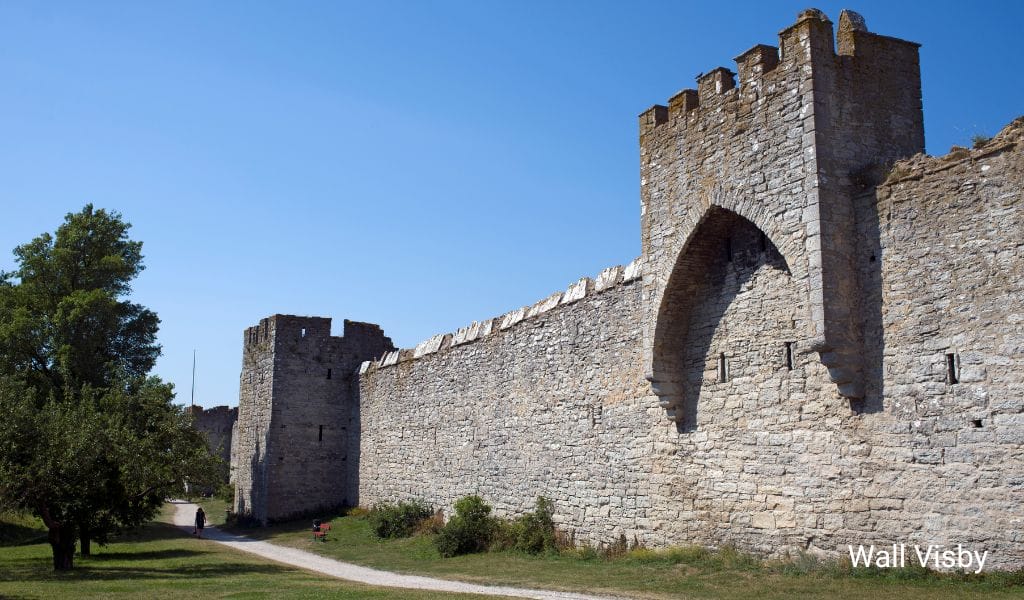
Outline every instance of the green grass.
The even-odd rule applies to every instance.
[[[885,570],[851,569],[836,563],[822,563],[809,558],[787,563],[762,561],[732,550],[709,551],[698,548],[678,548],[662,552],[640,549],[610,560],[582,552],[552,556],[532,556],[507,552],[440,558],[429,535],[395,540],[377,540],[364,516],[335,517],[330,520],[333,528],[327,543],[312,542],[307,520],[278,524],[268,528],[238,531],[276,543],[305,549],[338,559],[377,568],[466,581],[649,598],[755,598],[759,600],[834,597],[838,598],[910,600],[976,598],[1024,598],[1024,572],[984,574],[980,576],[944,575],[921,569]]]
[[[220,526],[224,524],[226,516],[226,509],[230,508],[230,503],[216,497],[209,498],[193,498],[192,502],[202,507],[206,515],[207,524],[211,526]]]
[[[53,573],[49,544],[43,543],[10,544],[45,533],[37,520],[19,514],[4,513],[0,518],[0,584],[0,598],[242,598],[336,598],[385,599],[484,598],[479,596],[450,594],[374,587],[328,578],[268,561],[229,549],[212,541],[195,539],[166,523],[152,523],[129,535],[123,535],[106,547],[93,546],[93,556],[88,558],[76,557],[74,570],[68,573]],[[14,533],[27,534],[17,538],[9,537]],[[165,509],[164,519],[171,513]]]

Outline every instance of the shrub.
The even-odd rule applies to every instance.
[[[245,529],[251,529],[261,527],[262,523],[248,511],[243,513],[229,512],[226,519],[225,524],[226,527]]]
[[[463,497],[455,503],[455,514],[441,530],[435,538],[435,544],[442,557],[450,557],[458,555],[484,551],[488,549],[497,527],[495,519],[490,516],[491,508],[477,495]]]
[[[363,507],[355,506],[357,507],[351,507],[346,510],[345,515],[358,518],[362,518],[366,517],[370,514],[370,510]]]
[[[982,134],[976,134],[972,136],[972,145],[974,149],[980,148],[989,142],[992,138],[989,136]]]
[[[418,535],[434,535],[440,533],[445,524],[443,512],[439,509],[434,514],[420,522],[417,527],[415,533]]]
[[[558,545],[556,541],[556,532],[552,518],[553,508],[551,501],[543,497],[538,497],[534,511],[522,515],[510,522],[503,523],[499,529],[497,546],[502,549],[510,549],[531,554],[539,554],[544,552],[553,553],[558,552]]]
[[[223,484],[216,490],[215,497],[229,504],[234,503],[235,493],[235,488],[233,484]]]
[[[376,535],[381,538],[395,538],[408,537],[414,533],[421,522],[431,517],[433,512],[426,504],[418,500],[412,501],[402,501],[395,504],[389,504],[385,503],[376,505],[369,511],[368,518],[372,528]]]

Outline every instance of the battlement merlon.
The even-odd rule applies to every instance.
[[[651,133],[655,127],[686,116],[695,109],[712,110],[743,94],[757,93],[770,83],[785,76],[774,74],[780,63],[786,63],[789,68],[807,64],[834,65],[838,57],[846,57],[854,62],[840,63],[840,68],[868,70],[884,73],[905,71],[897,66],[910,63],[914,68],[906,69],[908,88],[920,90],[919,70],[916,69],[920,44],[869,32],[863,17],[854,11],[843,10],[840,16],[838,32],[833,36],[832,23],[819,9],[809,9],[800,13],[795,23],[779,32],[779,47],[759,44],[735,57],[736,73],[720,66],[697,76],[697,89],[685,89],[670,98],[667,106],[656,104],[639,115],[642,146],[645,134]],[[734,77],[739,74],[739,85]]]
[[[285,338],[301,339],[305,338],[316,339],[330,337],[332,318],[277,314],[271,316],[261,319],[257,325],[245,329],[244,337],[245,347],[247,347],[271,340],[281,340]]]
[[[794,24],[779,32],[779,47],[757,45],[737,56],[738,86],[733,71],[721,66],[698,76],[696,89],[684,90],[669,99],[668,106],[656,105],[640,115],[641,230],[645,296],[644,357],[655,380],[664,381],[655,357],[655,328],[670,280],[690,239],[712,206],[730,211],[754,224],[779,249],[797,280],[805,280],[808,345],[819,353],[841,395],[853,399],[863,398],[863,329],[856,266],[856,231],[852,199],[864,185],[875,183],[886,165],[924,150],[923,116],[917,43],[871,34],[860,16],[847,10],[840,15],[838,35],[834,35],[832,22],[818,9],[802,11]]]
[[[347,320],[344,320],[344,331],[342,336],[331,336],[332,319],[327,317],[304,316],[283,314],[276,314],[259,320],[259,324],[245,329],[244,336],[244,347],[245,351],[264,349],[268,346],[287,341],[293,342],[302,340],[317,341],[332,339],[360,354],[369,354],[376,357],[393,348],[393,344],[378,324]]]

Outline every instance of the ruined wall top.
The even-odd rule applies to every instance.
[[[525,320],[534,318],[560,306],[571,304],[596,293],[600,293],[619,285],[623,285],[638,280],[642,276],[641,260],[638,258],[625,266],[618,265],[604,269],[595,279],[584,277],[573,283],[563,292],[559,291],[531,305],[516,309],[497,317],[473,323],[452,333],[438,334],[422,342],[412,349],[397,349],[383,355],[379,360],[362,362],[358,371],[361,375],[377,369],[389,367],[475,341],[498,332],[506,330]]]

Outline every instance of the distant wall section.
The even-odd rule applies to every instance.
[[[227,482],[228,471],[227,467],[231,460],[233,430],[238,416],[238,407],[218,406],[207,409],[197,406],[192,406],[187,409],[193,420],[194,427],[205,435],[210,452],[222,460],[225,466],[224,475]]]

